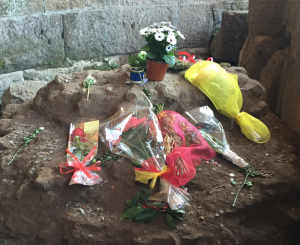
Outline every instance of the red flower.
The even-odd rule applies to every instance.
[[[71,139],[72,143],[74,139],[77,135],[78,136],[80,141],[82,142],[86,142],[88,140],[84,139],[86,138],[86,134],[84,134],[84,132],[81,128],[77,128],[73,130],[71,137]]]

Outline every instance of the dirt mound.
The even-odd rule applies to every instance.
[[[69,128],[68,123],[79,118],[100,118],[102,122],[114,114],[119,105],[124,106],[140,94],[141,86],[124,85],[126,78],[126,66],[115,72],[91,72],[98,82],[90,88],[90,99],[86,101],[86,91],[82,89],[82,82],[91,71],[58,77],[52,82],[40,90],[34,100],[20,105],[7,105],[0,121],[0,152],[1,156],[0,187],[0,244],[20,245],[39,244],[48,245],[58,244],[81,245],[136,244],[180,244],[184,245],[197,244],[282,244],[295,221],[300,218],[300,194],[299,160],[296,155],[300,139],[289,128],[271,113],[261,119],[271,130],[272,138],[267,144],[259,145],[252,142],[242,135],[239,127],[230,120],[217,113],[217,117],[222,123],[232,150],[249,162],[261,175],[253,180],[253,187],[242,189],[235,208],[232,205],[235,195],[244,179],[244,174],[237,171],[235,166],[218,156],[214,159],[220,166],[210,163],[202,162],[197,169],[196,177],[186,186],[193,197],[192,205],[188,209],[183,222],[177,222],[177,228],[173,231],[165,225],[162,216],[147,224],[120,219],[123,210],[126,206],[125,199],[131,199],[144,185],[134,181],[134,171],[132,163],[125,158],[104,163],[100,175],[104,180],[101,184],[89,187],[80,185],[67,186],[72,175],[62,175],[59,171],[58,164],[67,160],[65,153]],[[203,94],[178,75],[167,74],[165,81],[160,83],[150,82],[146,83],[147,88],[151,91],[154,101],[165,102],[166,109],[176,110],[180,112],[204,105],[214,108]],[[7,164],[20,145],[22,138],[41,126],[46,128],[24,149],[8,167]],[[106,148],[99,140],[98,156],[102,156]],[[230,172],[235,175],[236,186],[230,183]],[[294,238],[294,233],[289,233],[289,238]],[[110,92],[109,87],[115,87]]]

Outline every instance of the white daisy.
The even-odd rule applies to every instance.
[[[170,34],[172,35],[169,34],[167,37],[167,42],[168,42],[172,45],[176,45],[177,41],[175,35],[173,34],[174,35]]]
[[[173,49],[173,46],[171,45],[167,45],[166,47],[166,51],[169,52]]]
[[[150,33],[148,28],[145,28],[140,30],[140,35],[144,36],[145,34],[146,36]]]
[[[155,34],[155,38],[157,41],[161,41],[164,40],[165,36],[163,33],[159,32],[158,32],[156,33]]]
[[[177,31],[178,36],[183,39],[185,39],[184,35],[179,31]]]
[[[161,28],[165,31],[172,31],[172,29],[166,26],[164,26]]]

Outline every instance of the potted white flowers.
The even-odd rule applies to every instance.
[[[174,66],[175,62],[175,56],[174,52],[177,48],[176,46],[177,42],[180,38],[184,38],[183,34],[174,26],[169,22],[162,22],[160,23],[155,23],[149,27],[140,30],[140,35],[147,41],[147,45],[141,48],[142,49],[147,50],[147,78],[150,80],[161,81],[163,80],[169,64]]]

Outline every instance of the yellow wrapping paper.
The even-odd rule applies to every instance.
[[[152,179],[151,183],[150,184],[150,188],[153,189],[156,183],[157,178],[159,177],[167,171],[168,167],[167,168],[166,164],[161,172],[154,172],[144,171],[140,171],[136,168],[135,167],[135,172],[136,176],[135,180],[145,184],[148,184],[148,180],[151,179]]]
[[[238,83],[238,78],[236,74],[227,73],[221,66],[216,63],[209,61],[202,61],[190,67],[185,74],[185,78],[202,91],[212,102],[218,111],[220,113],[232,119],[236,119],[237,123],[241,128],[242,133],[249,139],[257,143],[266,143],[270,138],[270,132],[264,123],[245,112],[240,112],[243,101],[242,95]]]

